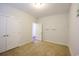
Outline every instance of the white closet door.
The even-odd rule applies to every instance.
[[[6,17],[1,15],[0,16],[0,53],[5,51],[7,46],[7,42],[6,44],[7,40],[6,29],[7,26],[6,25]]]
[[[20,27],[19,23],[18,19],[17,19],[13,16],[8,16],[7,19],[7,32],[8,36],[7,41],[7,48],[8,50],[13,48],[17,47],[19,43],[18,44],[19,40],[20,36],[19,37]]]
[[[0,53],[13,48],[17,47],[19,44],[20,34],[19,34],[21,29],[19,28],[21,27],[20,24],[19,20],[12,16],[0,16]]]

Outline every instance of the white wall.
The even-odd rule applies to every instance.
[[[0,15],[3,15],[15,17],[17,19],[16,22],[17,20],[20,24],[19,27],[20,25],[20,29],[18,29],[19,33],[18,31],[17,37],[19,34],[20,38],[19,44],[20,43],[19,45],[21,45],[32,41],[32,24],[35,19],[35,18],[28,14],[20,10],[13,7],[11,7],[5,4],[0,4]]]
[[[61,44],[67,45],[68,43],[68,14],[58,14],[50,16],[49,16],[41,18],[40,18],[38,22],[42,23],[43,25],[43,39],[48,41],[56,43]]]
[[[69,40],[71,54],[74,55],[79,55],[79,17],[77,17],[77,11],[79,7],[79,4],[72,4],[70,10],[70,24],[69,22],[70,26],[69,32],[70,42]]]

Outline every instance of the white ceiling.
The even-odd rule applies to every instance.
[[[17,8],[24,11],[25,12],[33,16],[38,17],[43,17],[55,14],[66,13],[70,12],[69,11],[70,5],[72,4],[68,3],[45,3],[42,7],[38,8],[35,8],[32,3],[12,3],[14,4],[10,3],[9,5]]]

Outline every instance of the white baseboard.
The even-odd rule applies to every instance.
[[[33,41],[31,40],[21,43],[19,43],[18,46],[14,47],[14,48],[19,47],[29,43]],[[6,49],[5,51],[0,51],[0,53],[6,52],[6,51],[10,50],[10,49]],[[13,49],[12,47],[11,50],[12,48]]]
[[[69,50],[72,57],[73,55],[72,50],[70,46],[69,45]]]
[[[47,40],[43,40],[46,41],[57,44],[64,45],[69,47],[69,45],[65,43],[58,42]]]
[[[19,43],[18,47],[22,46],[31,42],[33,41],[30,40],[22,43]]]

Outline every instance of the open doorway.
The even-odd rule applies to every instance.
[[[32,26],[32,41],[34,42],[38,42],[43,40],[43,35],[42,28],[43,28],[42,24],[38,23],[33,23]]]

